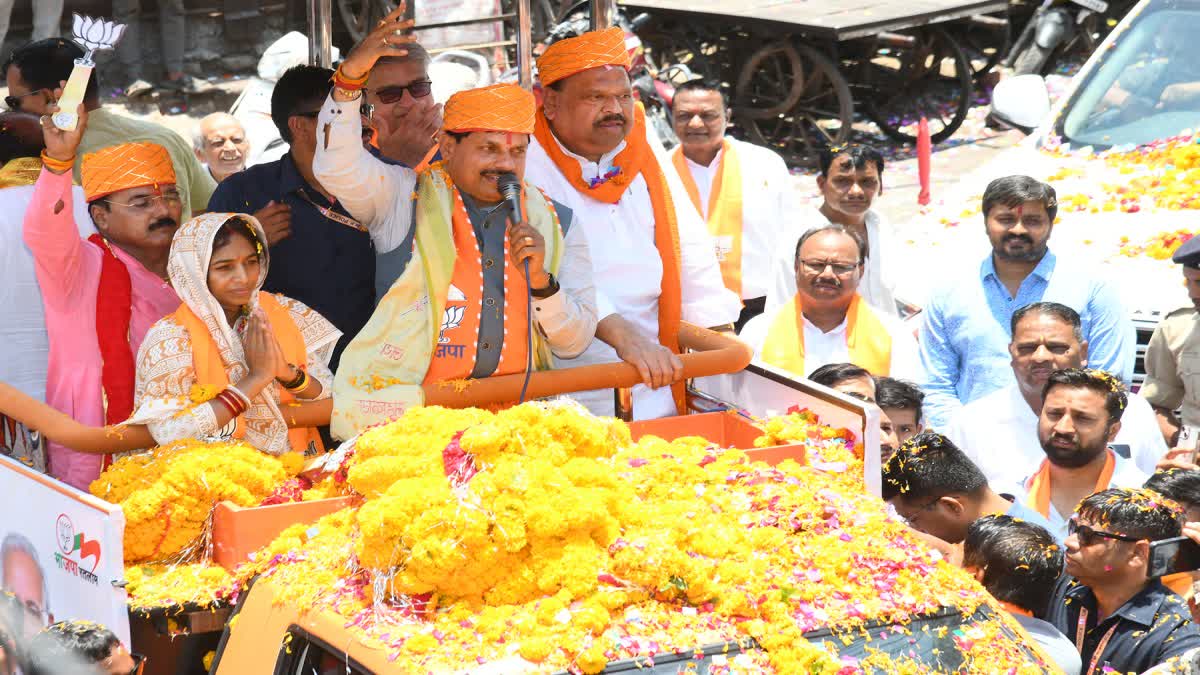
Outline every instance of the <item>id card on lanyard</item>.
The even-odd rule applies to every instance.
[[[1103,636],[1092,655],[1088,667],[1083,675],[1093,675],[1093,674],[1106,647],[1116,630],[1118,624],[1114,624]],[[1085,635],[1087,631],[1086,626],[1089,613],[1087,607],[1081,607],[1077,625],[1076,636],[1075,643],[1078,651],[1082,654]]]
[[[362,232],[368,232],[367,227],[353,218],[339,213],[330,208],[319,205],[308,195],[306,190],[302,188],[297,191],[299,196],[320,212],[325,218]]]

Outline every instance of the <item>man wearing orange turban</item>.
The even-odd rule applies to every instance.
[[[675,173],[662,168],[670,163],[657,139],[647,134],[644,110],[633,98],[624,30],[616,27],[556,42],[536,62],[545,93],[529,153],[528,177],[553,198],[569,206],[588,229],[598,295],[608,303],[600,309],[596,340],[583,355],[563,365],[581,365],[625,360],[639,367],[645,383],[634,388],[634,417],[643,419],[684,413],[682,371],[677,337],[680,319],[704,326],[732,326],[742,308],[739,298],[725,287],[708,231]],[[613,396],[604,390],[574,396],[597,414],[613,414]]]
[[[422,385],[525,372],[530,362],[538,369],[550,367],[553,357],[578,356],[594,338],[596,302],[584,229],[572,225],[572,212],[522,180],[521,211],[515,218],[500,189],[500,177],[509,173],[523,180],[526,153],[534,127],[534,96],[516,85],[504,84],[458,92],[446,102],[439,142],[443,159],[420,172],[386,164],[361,147],[359,96],[336,85],[318,118],[319,127],[328,129],[325,142],[319,143],[313,165],[316,178],[371,232],[377,250],[386,251],[400,245],[413,252],[411,260],[380,302],[371,319],[344,351],[335,379],[332,434],[343,439],[423,403]]]
[[[151,324],[177,308],[181,301],[165,280],[169,249],[183,209],[170,156],[164,147],[148,143],[131,143],[103,148],[82,158],[82,189],[97,232],[83,238],[73,217],[72,168],[87,122],[87,111],[80,105],[80,122],[74,131],[59,130],[47,116],[41,117],[45,147],[42,170],[24,220],[24,241],[32,253],[45,311],[46,326],[50,344],[46,390],[46,402],[85,424],[96,426],[123,422],[132,413],[136,354]],[[50,442],[47,455],[48,473],[83,490],[99,475],[104,460],[98,455],[82,454]]]

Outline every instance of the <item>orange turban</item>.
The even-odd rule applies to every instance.
[[[625,30],[617,25],[604,30],[587,32],[578,37],[565,39],[550,45],[537,60],[538,75],[542,85],[547,86],[582,71],[604,66],[619,66],[628,70],[631,65],[625,41]]]
[[[136,142],[107,147],[84,156],[82,161],[81,180],[87,202],[91,202],[122,190],[146,186],[172,185],[177,182],[171,158],[166,149],[159,145],[147,142]]]
[[[491,86],[466,90],[455,93],[445,102],[443,129],[450,132],[490,131],[533,134],[536,104],[533,94],[514,84],[497,84]]]

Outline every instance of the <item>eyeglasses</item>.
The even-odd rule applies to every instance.
[[[852,264],[833,261],[803,260],[802,258],[801,264],[810,274],[822,274],[827,267],[832,269],[833,273],[837,276],[845,276],[850,274],[862,265],[861,261]]]
[[[45,91],[45,88],[31,91],[27,93],[15,96],[9,95],[4,97],[4,101],[8,109],[15,112],[20,111],[21,107],[21,99]]]
[[[921,518],[923,514],[934,509],[940,501],[941,497],[939,497],[917,508],[910,516],[905,518],[909,525],[917,528],[917,521]]]
[[[388,104],[392,104],[398,102],[402,98],[405,91],[408,91],[412,98],[422,98],[430,95],[432,88],[432,84],[430,80],[417,80],[405,86],[393,86],[385,87],[374,90],[375,95],[381,103]]]
[[[155,195],[148,195],[135,198],[128,203],[114,201],[110,199],[106,200],[111,204],[120,205],[135,211],[148,211],[154,207],[160,200],[167,204],[178,204],[182,202],[180,191],[172,189],[173,190],[167,190]]]
[[[1081,546],[1090,546],[1098,542],[1098,540],[1103,538],[1128,542],[1136,542],[1141,540],[1141,538],[1107,532],[1095,529],[1086,525],[1080,525],[1077,520],[1073,519],[1068,522],[1068,535],[1075,534]]]

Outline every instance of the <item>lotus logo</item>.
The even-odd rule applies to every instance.
[[[90,52],[113,48],[123,35],[126,26],[113,21],[74,14],[73,19],[73,33],[76,41]]]
[[[444,318],[439,335],[439,344],[449,343],[450,339],[445,336],[445,332],[450,329],[458,327],[461,323],[465,312],[465,306],[459,306],[455,307],[449,307],[444,310]]]

